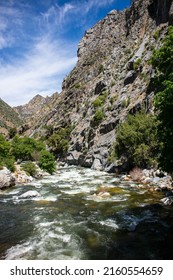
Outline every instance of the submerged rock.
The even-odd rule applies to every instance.
[[[21,197],[18,198],[29,198],[40,197],[41,195],[36,191],[29,191],[27,192],[26,192],[19,196]]]

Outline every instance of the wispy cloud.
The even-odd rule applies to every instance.
[[[13,106],[27,102],[37,93],[50,94],[61,90],[61,83],[66,74],[72,69],[76,62],[76,44],[72,42],[69,46],[69,42],[59,36],[54,36],[58,25],[63,22],[65,14],[71,9],[71,5],[65,4],[61,10],[58,6],[51,6],[46,13],[35,16],[32,14],[26,14],[26,10],[12,7],[1,7],[0,11],[0,49],[4,51],[6,55],[1,57],[0,62],[0,97]],[[12,46],[16,46],[18,56],[14,55],[14,51],[12,48],[12,53],[7,51]],[[28,17],[32,18],[32,22],[28,28],[27,24],[27,19]]]
[[[78,42],[88,25],[90,20],[92,23],[94,16],[100,8],[109,6],[118,0],[86,0],[82,1],[78,0],[64,1],[64,4],[59,4],[60,2],[56,0],[51,0],[44,2],[44,9],[36,10],[40,8],[41,1],[1,0],[0,5],[0,51],[2,55],[0,57],[0,97],[11,105],[14,106],[25,103],[31,99],[35,94],[40,93],[44,95],[50,94],[61,90],[61,84],[64,77],[73,67],[77,60],[76,55]],[[72,33],[74,37],[71,39]]]
[[[65,46],[63,41],[63,47],[60,41],[50,41],[46,38],[42,38],[42,40],[38,42],[30,53],[27,53],[23,60],[17,61],[14,60],[11,64],[3,65],[0,69],[0,83],[1,95],[3,99],[8,101],[12,105],[16,105],[28,101],[32,98],[33,94],[41,93],[51,94],[56,91],[61,89],[61,83],[63,78],[68,71],[68,70],[72,68],[76,61],[76,56],[71,56],[68,45]]]

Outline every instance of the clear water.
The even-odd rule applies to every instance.
[[[173,259],[173,250],[170,245],[173,240],[173,215],[171,207],[164,207],[159,203],[164,194],[160,193],[151,193],[146,188],[142,189],[134,182],[120,180],[119,178],[109,174],[88,169],[73,167],[60,169],[58,174],[54,176],[50,176],[26,186],[18,186],[4,191],[0,193],[0,259],[35,259],[55,259],[59,260],[72,259]],[[21,195],[30,190],[36,190],[41,196],[32,198],[20,198]],[[110,193],[105,192],[107,187]]]

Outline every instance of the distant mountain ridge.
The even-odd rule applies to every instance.
[[[32,98],[29,102],[24,105],[19,106],[15,107],[14,106],[14,110],[20,115],[20,117],[26,121],[34,115],[39,111],[40,111],[43,106],[47,103],[49,102],[49,97],[44,97],[38,94],[36,96]]]

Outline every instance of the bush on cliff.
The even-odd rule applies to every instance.
[[[65,156],[68,150],[69,146],[70,135],[73,128],[72,126],[68,126],[64,128],[59,128],[59,130],[49,137],[47,143],[51,151],[58,157],[60,157],[60,158]]]
[[[115,150],[118,157],[125,157],[128,161],[131,166],[137,166],[143,168],[150,167],[156,163],[159,154],[160,146],[157,140],[157,122],[155,117],[144,113],[138,113],[135,115],[129,115],[127,120],[119,126],[117,133],[116,143]]]

